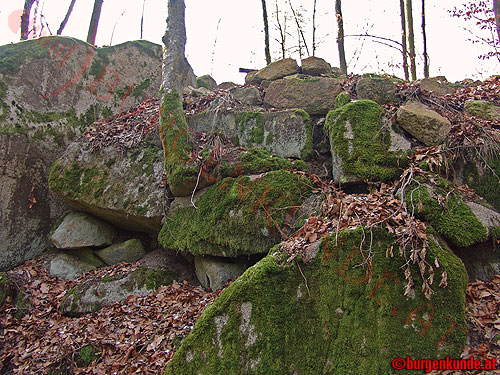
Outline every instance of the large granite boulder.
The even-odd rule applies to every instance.
[[[131,263],[136,261],[142,258],[146,254],[142,242],[138,239],[131,239],[126,241],[114,244],[110,246],[96,251],[95,253],[102,261],[108,265],[112,265],[117,264],[123,262]]]
[[[389,103],[400,102],[396,94],[397,90],[396,86],[390,78],[375,75],[373,76],[367,76],[358,81],[356,85],[356,92],[359,99],[371,100],[376,102],[381,105],[384,105]]]
[[[163,174],[163,154],[156,138],[159,134],[155,131],[152,136],[134,147],[121,151],[112,146],[108,146],[93,152],[89,143],[85,140],[76,141],[69,146],[61,158],[54,163],[50,171],[49,184],[50,190],[73,208],[90,213],[122,228],[133,231],[141,231],[155,234],[159,231],[161,219],[163,215],[163,206],[167,203],[165,195],[165,187],[162,182]]]
[[[162,46],[143,41],[129,42],[112,47],[96,48],[84,42],[69,37],[48,37],[0,46],[0,167],[5,172],[0,175],[0,189],[2,196],[0,207],[0,270],[9,269],[29,258],[39,255],[48,245],[48,237],[52,224],[68,207],[49,193],[47,183],[50,167],[55,160],[61,156],[68,144],[80,134],[87,125],[102,117],[107,117],[127,109],[149,97],[156,95],[160,86]]]
[[[323,59],[313,56],[309,56],[301,61],[301,68],[302,74],[313,76],[317,76],[324,75],[332,73],[332,69],[330,64]]]
[[[419,102],[409,102],[399,108],[396,114],[398,123],[398,125],[427,146],[431,146],[441,144],[451,129],[451,124],[449,120]]]
[[[303,203],[312,193],[311,182],[300,175],[281,170],[254,176],[241,176],[237,178],[227,178],[199,193],[195,199],[185,198],[183,203],[174,201],[165,219],[164,225],[159,235],[159,243],[166,248],[198,255],[208,255],[224,257],[237,257],[241,255],[264,253],[273,245],[280,242],[284,235],[294,230],[294,215]]]
[[[345,184],[359,183],[364,180],[388,182],[399,177],[403,167],[408,164],[407,151],[407,144],[398,141],[399,137],[396,133],[390,130],[390,126],[385,126],[382,120],[383,110],[377,103],[367,100],[361,100],[346,104],[335,110],[329,112],[326,119],[325,127],[329,132],[332,157],[333,180],[338,183]]]
[[[194,261],[196,276],[204,288],[214,291],[224,288],[229,280],[235,280],[249,267],[246,263],[240,260],[217,257],[203,256],[196,256]]]
[[[446,78],[442,76],[426,78],[419,81],[418,84],[420,89],[431,92],[438,95],[443,95],[452,94],[456,92],[456,87],[452,87],[449,83]]]
[[[209,90],[211,90],[217,87],[217,84],[215,80],[209,75],[202,75],[204,76],[197,77],[196,80],[196,88],[205,88]]]
[[[277,108],[284,109],[297,108],[302,109],[310,115],[324,115],[330,110],[335,108],[335,99],[342,90],[342,84],[340,80],[332,78],[320,77],[293,76],[287,78],[272,82],[266,91],[264,99],[264,104]]]
[[[383,229],[373,229],[370,252],[373,256],[369,266],[363,266],[367,251],[362,253],[360,249],[365,233],[361,227],[326,236],[312,252],[313,261],[305,263],[301,260],[287,262],[288,254],[276,247],[270,251],[268,256],[250,268],[227,288],[203,313],[193,329],[167,366],[165,375],[226,373],[231,374],[289,374],[306,375],[329,374],[357,374],[384,375],[401,373],[390,365],[395,358],[423,358],[427,359],[458,358],[467,339],[467,332],[457,327],[465,327],[465,293],[467,285],[467,275],[463,264],[445,245],[429,235],[430,247],[427,254],[429,265],[438,260],[440,267],[433,285],[434,293],[429,301],[420,291],[422,280],[418,277],[412,293],[404,295],[406,282],[403,267],[406,261],[403,257],[387,257],[386,252],[394,242],[394,237]],[[438,286],[443,269],[447,272],[448,286]],[[412,272],[420,276],[417,265],[412,265]],[[353,366],[353,354],[357,360]],[[408,372],[418,374],[422,371]]]
[[[262,69],[255,72],[251,72],[251,78],[248,83],[260,83],[263,81],[271,81],[275,80],[291,75],[299,73],[299,67],[294,59],[290,58],[286,58],[286,59],[275,61],[268,65]]]

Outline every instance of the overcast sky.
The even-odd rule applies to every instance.
[[[261,0],[186,0],[187,45],[186,54],[197,75],[210,74],[220,83],[224,81],[243,82],[245,76],[237,71],[239,67],[258,68],[265,66]],[[444,75],[452,82],[466,78],[484,79],[494,74],[500,74],[500,63],[496,60],[482,61],[476,57],[487,50],[483,46],[466,41],[472,34],[463,28],[468,26],[461,20],[452,18],[447,11],[461,4],[462,0],[427,1],[427,29],[431,76]],[[367,33],[400,41],[399,2],[384,0],[344,0],[343,5],[345,35]],[[120,43],[140,38],[140,22],[143,4],[143,0],[104,0],[96,42],[98,46]],[[349,71],[354,73],[383,72],[403,76],[402,69],[393,65],[401,63],[401,53],[372,39],[347,36],[346,41],[346,52]],[[336,23],[333,0],[317,0],[317,37],[320,41],[315,55],[325,59],[334,66],[338,66],[338,57],[336,41]],[[165,29],[167,10],[167,0],[145,0],[144,23],[144,39],[160,44]],[[0,45],[19,41],[19,16],[25,0],[1,0],[0,11]],[[63,34],[85,40],[94,0],[76,0],[76,5]],[[70,0],[39,0],[39,6],[54,35],[65,14]],[[275,18],[276,0],[267,0],[271,34],[271,45],[273,60],[279,57],[279,45],[274,39],[277,35]],[[305,10],[305,29],[306,39],[311,49],[312,29],[311,23],[313,0],[291,1],[298,8],[300,4]],[[415,1],[414,18],[417,50],[421,53],[420,1]],[[293,20],[288,20],[287,27],[291,34],[287,46],[292,47],[297,45],[297,30]],[[281,20],[290,9],[287,0],[278,0]],[[418,77],[422,76],[421,58],[419,58]]]

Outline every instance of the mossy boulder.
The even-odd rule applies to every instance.
[[[428,182],[419,183],[412,185],[405,193],[405,200],[408,206],[409,212],[415,212],[416,216],[430,223],[436,231],[446,239],[451,245],[461,247],[466,247],[486,241],[488,238],[488,230],[481,222],[463,200],[459,193],[453,191],[453,185],[445,180],[436,176],[437,183],[432,185]]]
[[[291,75],[299,73],[299,67],[295,59],[290,58],[286,58],[281,60],[275,61],[258,71],[252,76],[252,82],[259,83],[263,81],[272,81]]]
[[[398,125],[418,140],[425,144],[427,146],[432,146],[441,144],[451,129],[451,124],[449,120],[419,102],[409,102],[399,108],[396,114]]]
[[[146,253],[143,246],[142,242],[138,239],[131,239],[126,241],[114,244],[110,246],[96,251],[95,253],[102,261],[108,265],[112,265],[117,264],[123,262],[131,263],[136,261],[142,258]]]
[[[472,115],[485,119],[485,120],[500,119],[500,106],[494,105],[493,103],[483,100],[467,100],[464,105],[464,111]]]
[[[72,212],[65,216],[50,238],[55,247],[62,249],[76,249],[86,247],[96,247],[110,245],[117,234],[116,230],[108,223],[102,221],[86,213],[80,212]]]
[[[227,178],[208,188],[195,203],[196,207],[189,203],[172,208],[167,215],[158,240],[163,247],[197,255],[209,255],[227,257],[234,257],[267,252],[270,247],[279,242],[283,236],[293,230],[293,215],[311,194],[312,187],[310,181],[303,177],[284,170],[279,170],[256,176],[241,176],[237,178]]]
[[[125,229],[135,231],[142,231],[154,234],[158,233],[163,212],[163,205],[166,204],[165,189],[162,185],[163,163],[163,153],[159,143],[155,141],[149,142],[145,140],[137,146],[122,152],[111,146],[93,152],[86,140],[79,140],[71,144],[61,158],[54,163],[51,169],[49,179],[49,187],[51,191],[72,207],[78,210],[87,212]]]
[[[278,247],[271,250],[268,256],[250,268],[227,288],[203,313],[193,329],[167,366],[164,375],[263,374],[294,374],[298,375],[337,374],[384,375],[401,373],[390,365],[394,358],[423,358],[427,359],[458,358],[466,341],[465,318],[465,293],[467,285],[467,275],[463,264],[449,249],[433,240],[427,255],[429,263],[433,264],[436,257],[448,276],[448,286],[444,288],[433,285],[434,293],[429,301],[420,292],[421,285],[418,279],[414,293],[404,297],[405,278],[402,265],[406,262],[402,257],[389,258],[384,255],[394,241],[394,237],[381,228],[373,230],[372,252],[373,256],[370,266],[360,266],[364,261],[359,248],[363,242],[363,229],[357,228],[324,238],[320,246],[316,246],[314,259],[309,263],[298,261],[289,263]],[[411,266],[415,274],[419,274],[416,266]],[[422,374],[416,370],[405,373]]]
[[[216,291],[225,287],[228,281],[237,279],[248,267],[247,263],[239,259],[235,259],[207,256],[195,256],[194,262],[196,275],[202,286],[208,290]]]
[[[97,311],[104,306],[108,306],[114,303],[122,301],[129,295],[137,295],[144,296],[162,285],[169,285],[175,279],[176,275],[169,271],[158,268],[139,267],[138,269],[127,274],[118,274],[112,277],[107,276],[101,279],[96,279],[84,282],[70,289],[66,294],[61,303],[60,308],[63,314],[70,316],[78,316]]]
[[[51,165],[62,155],[67,145],[80,135],[87,125],[97,120],[123,111],[157,94],[161,78],[162,47],[146,41],[137,41],[104,48],[96,48],[82,41],[68,37],[54,36],[0,46],[0,169],[7,172],[0,175],[0,184],[2,191],[0,238],[0,270],[10,269],[28,259],[39,255],[48,245],[48,235],[54,222],[68,207],[48,191],[47,182]]]
[[[55,255],[48,263],[48,270],[51,275],[66,280],[74,280],[82,274],[96,269],[105,265],[94,253],[89,247],[80,249],[62,252]]]
[[[419,88],[422,90],[428,91],[438,95],[443,95],[452,94],[456,92],[456,87],[451,86],[447,80],[445,76],[439,76],[435,77],[425,78],[418,82]]]
[[[196,80],[196,88],[200,88],[202,87],[211,90],[217,87],[217,84],[215,80],[209,75],[202,75],[204,76],[197,77]]]
[[[266,90],[264,98],[264,103],[269,106],[282,109],[298,108],[304,110],[310,115],[325,115],[330,110],[335,108],[335,100],[337,96],[342,90],[342,82],[338,79],[323,77],[316,77],[298,76],[296,77],[289,77],[272,82]]]
[[[345,184],[361,182],[362,180],[379,181],[385,182],[396,179],[400,174],[403,167],[409,162],[404,150],[390,150],[392,143],[390,127],[384,126],[382,119],[383,110],[377,103],[367,100],[360,100],[346,104],[338,109],[329,112],[326,119],[325,127],[329,132],[332,156],[333,180]]]
[[[487,165],[484,165],[484,160],[474,160],[474,158],[470,158],[463,168],[463,180],[467,185],[475,190],[482,197],[498,211],[500,211],[500,182],[499,178],[500,174],[500,156],[495,156],[487,160]]]
[[[373,75],[374,76],[367,76],[358,81],[356,85],[356,92],[359,99],[371,100],[376,102],[381,105],[384,105],[390,103],[399,102],[396,85],[391,79],[386,77]]]
[[[313,56],[309,56],[301,61],[301,70],[302,74],[314,76],[318,76],[322,75],[331,74],[332,70],[331,65],[326,61],[324,59]]]

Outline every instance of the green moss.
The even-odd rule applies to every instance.
[[[391,141],[389,132],[382,127],[381,118],[384,110],[376,103],[368,100],[361,100],[349,103],[338,109],[329,112],[326,119],[325,128],[329,131],[331,143],[334,151],[341,160],[343,172],[363,179],[386,182],[398,178],[402,169],[408,162],[408,158],[401,153],[389,151]],[[352,139],[347,139],[348,123],[352,130]]]
[[[468,162],[464,168],[464,181],[480,195],[488,201],[496,210],[500,211],[500,182],[499,178],[500,174],[500,158],[496,156],[496,158],[488,160],[488,164],[490,168],[485,168],[481,170],[478,170],[477,166],[480,162]]]
[[[196,88],[200,88],[202,87],[207,89],[210,90],[212,89],[213,79],[211,76],[207,75],[202,75],[204,76],[197,77],[196,80]]]
[[[138,85],[136,86],[132,92],[132,95],[136,98],[141,95],[143,91],[147,89],[150,85],[151,84],[151,80],[148,78],[146,79]]]
[[[164,247],[197,254],[208,254],[218,256],[233,257],[243,254],[265,253],[270,247],[281,240],[281,234],[290,230],[291,216],[310,194],[312,188],[309,181],[301,176],[282,170],[268,173],[263,177],[252,180],[248,177],[227,178],[210,187],[196,204],[198,209],[191,206],[177,209],[166,217],[165,223],[159,235],[159,241]]]
[[[359,374],[382,375],[401,373],[390,366],[394,358],[442,359],[448,356],[458,358],[467,337],[465,329],[465,292],[467,284],[467,274],[461,261],[446,248],[441,248],[433,239],[427,257],[431,265],[438,256],[441,267],[448,272],[448,288],[441,288],[435,285],[432,300],[426,300],[420,292],[420,280],[416,280],[415,295],[409,298],[403,296],[405,279],[402,266],[405,262],[402,257],[385,258],[386,249],[394,243],[394,237],[382,229],[374,229],[372,249],[374,255],[371,268],[359,266],[363,259],[359,250],[363,235],[363,229],[341,231],[336,242],[336,234],[324,239],[314,260],[306,265],[300,261],[288,263],[277,247],[271,250],[268,256],[249,269],[235,281],[206,309],[165,370],[165,375],[285,374],[308,375],[326,374],[331,375]],[[405,374],[421,374],[423,371],[405,371]],[[419,275],[418,270],[413,266],[414,275]]]
[[[336,96],[335,101],[335,109],[338,109],[349,103],[351,100],[350,94],[346,92],[342,92]]]
[[[123,285],[124,289],[130,292],[134,291],[136,288],[141,290],[144,286],[148,290],[156,290],[159,286],[164,285],[169,285],[176,278],[175,274],[169,271],[160,269],[152,269],[144,267],[140,267],[130,275],[128,282]]]
[[[432,198],[429,194],[428,187],[424,185],[418,185],[417,187],[413,186],[406,193],[405,200],[410,211],[414,211],[418,217],[430,223],[436,230],[440,234],[456,246],[463,247],[486,241],[488,237],[488,231],[477,218],[457,194],[449,193],[450,189],[448,186],[435,186],[436,194],[440,195],[443,200],[446,200],[445,207],[441,206],[436,199]]]
[[[465,111],[475,116],[488,120],[493,118],[492,111],[494,104],[491,103],[484,100],[470,100],[465,103],[464,107],[464,111]]]
[[[96,353],[96,349],[91,345],[86,345],[82,347],[81,347],[75,360],[77,367],[81,368],[82,367],[86,367],[91,366],[92,362],[96,361],[100,358],[99,357]]]
[[[497,242],[500,238],[500,226],[493,226],[489,228],[489,235],[493,242]]]
[[[263,144],[264,140],[264,132],[265,118],[262,112],[258,111],[241,111],[236,117],[236,124],[240,131],[240,136],[242,136],[245,131],[248,131],[250,135],[250,139],[247,141],[251,144]],[[247,128],[252,127],[249,129]]]

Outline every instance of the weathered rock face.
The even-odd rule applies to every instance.
[[[124,276],[118,275],[100,280],[95,280],[80,284],[71,289],[67,292],[61,305],[61,309],[64,314],[70,316],[80,316],[87,313],[98,311],[101,307],[110,305],[123,300],[130,295],[136,295],[143,296],[147,295],[150,291],[155,290],[162,285],[167,285],[171,283],[175,277],[173,273],[159,269],[141,267],[136,270]]]
[[[162,184],[163,166],[163,153],[159,145],[158,134],[155,130],[149,139],[147,138],[137,146],[122,152],[116,150],[112,145],[94,152],[90,152],[90,145],[83,140],[74,142],[68,147],[63,156],[54,163],[51,169],[49,180],[49,186],[51,190],[73,208],[90,213],[122,228],[134,231],[142,231],[156,234],[159,230],[161,218],[163,214],[163,205],[166,204],[165,188]]]
[[[107,223],[97,219],[90,215],[80,212],[73,212],[64,217],[64,219],[54,232],[50,239],[55,246],[60,249],[76,249],[86,247],[96,247],[110,245],[117,233],[113,227]]]
[[[301,65],[302,74],[314,76],[318,76],[326,74],[332,73],[332,69],[329,63],[324,60],[324,59],[313,56],[311,56],[302,60]]]
[[[356,85],[356,91],[359,99],[365,99],[374,101],[381,105],[396,102],[396,104],[399,100],[396,94],[397,90],[394,82],[390,79],[385,77],[377,76],[371,77],[366,77],[358,81]]]
[[[289,58],[280,60],[273,62],[259,71],[252,75],[251,83],[260,83],[265,80],[269,81],[273,81],[287,76],[299,73],[299,68],[297,64],[296,60]]]
[[[147,97],[156,95],[160,84],[161,72],[161,47],[145,41],[130,42],[116,46],[98,49],[78,40],[65,37],[48,37],[0,47],[0,169],[4,171],[0,175],[0,186],[2,197],[0,216],[3,224],[0,228],[0,269],[9,269],[29,258],[39,255],[48,244],[47,236],[54,221],[68,207],[49,193],[47,183],[50,166],[64,151],[65,147],[90,123],[102,117],[106,117],[137,104]]]
[[[421,142],[428,146],[437,145],[441,143],[449,132],[451,128],[451,124],[450,121],[424,105],[418,102],[410,102],[400,107],[397,112],[397,121],[401,127]]]
[[[216,81],[209,75],[204,75],[196,78],[196,88],[200,88],[203,87],[210,90],[215,88],[217,85]]]
[[[229,280],[236,280],[248,267],[243,261],[232,261],[225,258],[220,258],[204,256],[195,256],[195,269],[197,278],[206,289],[214,291],[224,288]]]
[[[282,170],[256,176],[241,176],[237,178],[227,178],[208,188],[195,202],[196,208],[191,204],[190,199],[183,206],[174,204],[166,217],[164,225],[159,236],[159,242],[163,247],[191,253],[195,255],[209,255],[225,257],[235,257],[242,255],[265,253],[274,245],[280,242],[283,234],[293,229],[295,225],[293,216],[301,205],[311,194],[312,187],[310,181],[296,174]]]
[[[240,101],[242,104],[254,106],[257,105],[261,105],[263,102],[262,97],[259,90],[255,87],[234,87],[230,89],[230,91],[234,98]]]
[[[272,82],[266,91],[264,99],[264,104],[274,107],[283,109],[298,108],[302,109],[310,115],[319,115],[328,113],[328,111],[335,108],[335,99],[342,90],[342,85],[340,81],[336,79],[323,77],[311,77],[298,76],[294,77],[290,77]]]
[[[292,110],[273,112],[247,111],[240,110],[227,112],[206,111],[196,115],[188,116],[187,121],[190,130],[194,132],[221,132],[231,139],[234,145],[245,147],[256,147],[263,148],[274,154],[287,158],[308,158],[312,152],[312,133],[309,115],[303,111],[297,110]]]
[[[311,263],[300,263],[300,271],[296,264],[286,262],[287,256],[276,247],[268,256],[250,268],[227,288],[219,298],[205,310],[192,331],[167,366],[165,375],[226,373],[235,374],[274,374],[291,373],[299,375],[334,374],[371,374],[376,375],[399,374],[391,365],[393,358],[439,358],[459,356],[466,339],[466,333],[459,329],[449,330],[450,324],[465,324],[465,295],[467,277],[463,264],[446,246],[431,240],[428,256],[432,264],[436,257],[448,276],[448,287],[432,286],[435,292],[430,300],[425,299],[420,291],[420,278],[411,297],[404,297],[405,276],[401,266],[406,262],[402,257],[390,258],[384,255],[395,239],[383,229],[375,230],[371,249],[374,255],[370,267],[353,267],[364,262],[358,245],[362,242],[363,230],[341,231],[336,242],[335,235],[325,237],[320,246],[316,246]],[[351,365],[356,357],[356,366]]]
[[[500,119],[500,106],[497,106],[487,101],[483,100],[467,100],[464,105],[464,111],[472,115],[488,120],[496,119]]]
[[[400,175],[401,169],[409,162],[405,156],[405,149],[397,149],[390,146],[396,146],[393,142],[390,130],[383,126],[382,120],[383,110],[375,101],[361,100],[344,105],[336,110],[329,112],[324,126],[329,131],[332,156],[333,180],[343,184],[358,183],[365,179],[372,181],[388,181],[396,179]]]
[[[419,83],[419,88],[423,90],[430,91],[438,95],[444,95],[451,94],[455,93],[456,89],[450,85],[445,77],[439,76],[441,77],[434,77],[421,79]]]

